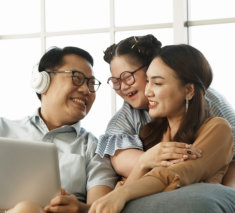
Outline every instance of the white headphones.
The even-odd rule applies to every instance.
[[[39,72],[38,65],[37,65],[35,66],[34,66],[32,74],[31,83],[31,87],[37,92],[35,93],[41,94],[47,91],[48,88],[50,84],[50,78],[49,74],[45,71],[43,71]]]

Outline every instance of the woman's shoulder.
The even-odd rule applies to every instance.
[[[222,124],[230,126],[229,122],[225,119],[221,117],[212,116],[212,117],[207,118],[204,123],[205,124],[210,125],[208,124],[213,125]]]
[[[228,121],[221,117],[211,117],[207,119],[206,119],[202,125],[199,129],[198,133],[199,132],[202,132],[203,130],[212,129],[210,128],[215,128],[219,130],[219,129],[222,130],[226,130],[226,129],[232,132],[232,129]]]

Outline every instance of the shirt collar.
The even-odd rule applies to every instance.
[[[36,111],[32,114],[31,119],[34,123],[36,123],[41,119],[40,115],[39,111],[40,113],[40,108],[36,109],[38,110],[34,110]]]
[[[65,125],[58,128],[52,131],[59,131],[63,130],[62,131],[66,129],[67,131],[70,128],[74,129],[76,132],[78,138],[81,128],[81,122],[79,121],[71,125]],[[39,122],[43,122],[45,125],[46,127],[46,125],[40,115],[40,108],[38,108],[33,114],[31,117],[31,120],[35,123],[37,124]]]

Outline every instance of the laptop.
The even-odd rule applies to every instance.
[[[8,209],[13,207],[21,201],[32,201],[38,203],[43,207],[51,202],[49,201],[58,194],[60,194],[60,188],[61,188],[59,171],[58,156],[56,146],[51,143],[30,141],[6,138],[0,137],[0,209]]]

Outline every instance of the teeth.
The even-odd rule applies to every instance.
[[[75,102],[80,103],[85,105],[85,102],[83,100],[75,98],[71,99]]]
[[[156,105],[156,102],[150,101],[149,100],[149,104],[152,105]]]
[[[132,93],[127,94],[127,96],[131,96],[135,94],[135,92],[130,92]]]

